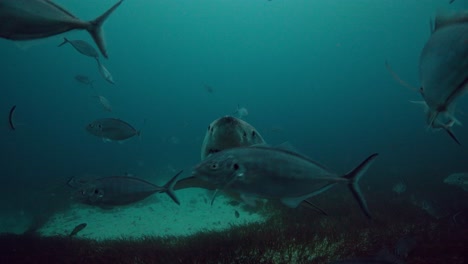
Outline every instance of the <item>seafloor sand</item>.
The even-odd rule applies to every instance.
[[[260,221],[264,221],[264,216],[242,210],[242,207],[229,204],[231,199],[221,195],[217,196],[212,207],[207,191],[200,189],[176,191],[181,202],[180,206],[176,204],[165,194],[156,194],[136,204],[108,209],[103,209],[91,206],[78,204],[72,206],[69,210],[58,213],[51,218],[38,232],[45,236],[58,235],[68,235],[78,224],[87,223],[87,227],[77,234],[78,237],[97,239],[103,239],[125,237],[158,236],[173,235],[189,235],[202,230],[220,230],[229,228],[232,224],[236,225]],[[236,217],[236,210],[240,214]]]

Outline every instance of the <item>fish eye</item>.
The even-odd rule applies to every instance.
[[[255,131],[252,131],[252,137],[255,137],[256,134]]]
[[[239,165],[236,163],[233,164],[233,168],[236,172],[239,168]]]
[[[98,188],[97,190],[96,188],[94,191],[94,194],[98,194],[99,192]]]
[[[210,129],[210,124],[208,127],[208,132]]]
[[[245,137],[247,137],[247,134],[244,130],[243,135]]]
[[[98,124],[98,128],[102,128],[102,125],[100,124]]]
[[[218,169],[218,164],[216,163],[212,163],[214,164],[211,164],[210,168],[214,170]]]

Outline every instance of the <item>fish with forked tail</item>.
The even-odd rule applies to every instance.
[[[77,29],[82,30],[87,30],[93,38],[104,57],[108,57],[104,39],[102,32],[102,25],[113,11],[121,4],[123,0],[121,0],[115,4],[103,14],[97,18],[91,21],[82,21],[64,8],[55,3],[50,0],[0,0],[0,38],[15,40],[30,40],[44,38]]]
[[[329,189],[338,183],[346,183],[366,216],[372,218],[367,205],[357,183],[373,162],[378,154],[372,154],[348,174],[341,176],[328,170],[323,166],[295,152],[282,148],[276,147],[256,146],[232,148],[213,154],[196,166],[193,171],[192,176],[214,184],[218,190],[223,190],[237,192],[247,204],[255,204],[257,198],[263,198],[278,199],[288,207],[295,208],[306,200]]]
[[[103,206],[103,207],[125,205],[140,201],[157,192],[165,192],[178,206],[180,203],[174,192],[173,187],[182,171],[180,171],[174,176],[163,186],[159,186],[135,177],[121,176],[104,177],[87,182],[81,183],[76,182],[73,178],[68,182],[68,185],[78,189],[75,193],[74,198],[83,203],[92,205]]]

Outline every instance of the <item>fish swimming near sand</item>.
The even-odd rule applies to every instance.
[[[32,40],[56,35],[73,30],[87,30],[92,37],[104,57],[108,57],[104,39],[102,32],[102,25],[113,11],[121,4],[123,0],[121,0],[115,4],[103,14],[94,20],[88,21],[82,21],[64,8],[50,0],[0,0],[0,38],[15,40]]]
[[[173,187],[182,171],[180,171],[175,175],[163,186],[159,186],[139,178],[126,176],[116,176],[100,178],[78,185],[74,184],[68,184],[71,186],[76,186],[78,187],[74,197],[79,201],[86,204],[100,206],[115,206],[131,204],[142,200],[155,193],[165,192],[178,206],[180,203],[174,192]]]
[[[73,237],[74,236],[79,232],[84,229],[87,225],[86,223],[82,223],[78,225],[72,230],[72,231],[69,235],[69,237]]]
[[[68,43],[72,45],[78,52],[86,56],[92,57],[97,59],[99,56],[98,52],[87,42],[82,40],[68,40],[68,39],[64,37],[64,41],[60,44],[57,46],[60,47]]]
[[[339,183],[346,183],[367,218],[372,218],[367,205],[357,183],[373,162],[378,154],[372,154],[348,174],[341,176],[333,172],[316,162],[295,152],[280,147],[256,146],[231,148],[213,154],[197,165],[193,170],[192,176],[213,184],[221,191],[231,191],[239,193],[243,201],[249,204],[254,204],[257,198],[278,199],[288,207],[295,208],[304,201],[325,191]]]
[[[227,149],[236,147],[249,146],[259,144],[265,144],[265,141],[259,132],[250,124],[242,120],[232,116],[225,116],[214,120],[208,127],[201,148],[201,160],[203,160],[212,154]],[[215,186],[205,181],[204,181],[192,176],[181,180],[175,185],[175,190],[195,187],[213,190],[217,188]]]
[[[85,129],[91,134],[101,138],[105,141],[123,141],[130,138],[134,136],[140,136],[140,131],[136,130],[133,126],[122,120],[115,118],[101,118],[103,119],[98,119],[94,121],[87,125]]]
[[[459,122],[454,115],[456,100],[467,91],[468,87],[468,13],[467,11],[448,15],[438,15],[435,20],[431,36],[425,45],[420,55],[419,66],[419,76],[421,87],[419,90],[428,108],[428,122],[430,127],[439,117],[442,123],[448,123],[453,122],[459,124]]]
[[[240,107],[240,106],[238,103],[236,111],[232,114],[236,115],[239,119],[243,119],[245,117],[249,115],[248,110],[244,107]]]
[[[259,144],[264,144],[265,141],[259,132],[250,124],[238,118],[231,116],[225,116],[215,120],[209,125],[204,138],[201,149],[201,158],[202,160],[214,153],[227,149],[235,147],[249,146]]]
[[[468,192],[468,173],[453,173],[446,178],[444,179],[444,183],[457,186]]]

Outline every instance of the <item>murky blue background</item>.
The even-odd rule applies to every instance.
[[[422,193],[431,199],[443,199],[450,208],[452,202],[467,198],[461,189],[443,184],[443,179],[450,173],[468,171],[468,126],[455,126],[454,132],[464,146],[458,146],[443,132],[427,132],[423,113],[419,106],[411,104],[408,100],[421,100],[419,94],[397,84],[385,68],[385,60],[389,62],[402,79],[418,88],[418,61],[420,52],[429,35],[429,19],[434,17],[437,10],[467,9],[467,1],[459,0],[451,5],[442,0],[335,0],[272,0],[166,0],[162,1],[126,0],[110,17],[104,26],[109,56],[103,63],[114,76],[116,85],[108,84],[99,74],[95,60],[77,53],[69,44],[58,48],[63,36],[72,39],[82,39],[94,44],[87,32],[71,32],[57,37],[19,45],[7,40],[0,39],[0,111],[3,115],[0,130],[1,173],[0,180],[0,211],[6,213],[52,211],[65,200],[58,195],[56,186],[65,183],[68,178],[88,174],[103,176],[120,175],[127,172],[162,183],[171,176],[173,170],[184,168],[188,171],[200,158],[200,148],[207,125],[216,118],[232,113],[239,103],[250,111],[245,120],[254,125],[269,143],[277,144],[288,140],[304,153],[340,172],[347,172],[374,151],[382,154],[361,183],[369,189],[390,192],[391,186],[402,179],[408,184],[408,192]],[[83,130],[86,124],[101,117],[118,117],[142,130],[141,140],[134,138],[122,144],[105,143]],[[55,1],[83,20],[93,19],[109,8],[115,0],[63,0]],[[84,74],[95,80],[98,93],[109,99],[115,110],[111,113],[104,112],[97,101],[93,90],[75,81],[76,74]],[[468,124],[468,101],[466,97],[459,100],[457,116],[462,123]],[[9,131],[8,112],[16,104],[15,120],[18,124],[17,130]],[[214,93],[208,93],[204,85],[212,86]],[[370,206],[378,206],[378,201],[370,201]]]

